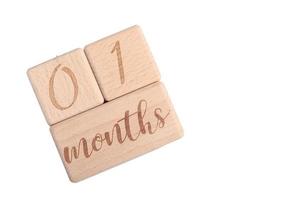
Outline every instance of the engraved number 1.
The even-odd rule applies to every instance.
[[[121,52],[120,43],[121,42],[117,41],[116,42],[111,52],[112,53],[114,53],[116,51],[118,61],[118,65],[119,69],[120,77],[121,84],[124,84],[125,80],[125,78],[123,64]]]

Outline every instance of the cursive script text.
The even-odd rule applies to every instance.
[[[143,99],[138,102],[137,111],[132,113],[128,110],[124,111],[124,116],[116,121],[116,122],[109,131],[104,132],[104,134],[96,133],[90,142],[85,138],[83,137],[79,140],[77,145],[72,147],[64,146],[64,158],[67,163],[72,163],[73,159],[77,159],[81,156],[87,158],[91,157],[94,152],[100,151],[103,147],[103,145],[111,146],[115,139],[119,144],[123,144],[127,139],[133,142],[139,139],[142,135],[149,134],[153,134],[157,132],[157,130],[162,128],[165,126],[167,117],[170,113],[170,110],[164,111],[161,108],[157,107],[153,110],[151,117],[152,121],[146,120],[145,119],[148,104],[146,100]],[[132,119],[136,119],[137,126],[131,126]],[[138,127],[137,130],[133,130],[133,127]]]

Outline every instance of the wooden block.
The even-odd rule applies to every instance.
[[[93,74],[83,50],[81,49],[77,49],[48,61],[28,70],[28,76],[31,82],[46,119],[49,125],[51,125],[73,116],[103,103],[104,101],[96,80]]]
[[[76,182],[98,173],[114,166],[157,148],[181,137],[183,133],[182,129],[170,100],[162,83],[158,82],[109,102],[83,113],[57,124],[51,126],[51,132],[70,179],[71,181]]]
[[[106,100],[108,101],[147,85],[160,80],[159,72],[155,62],[148,46],[141,30],[139,26],[134,26],[86,46],[85,50],[87,57],[94,72],[103,95]]]

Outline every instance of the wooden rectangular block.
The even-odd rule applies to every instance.
[[[43,63],[28,70],[28,76],[31,82],[48,124],[51,125],[73,116],[103,103],[104,101],[96,80],[86,57],[82,49],[77,49],[70,52]]]
[[[181,126],[165,89],[162,83],[158,82],[109,102],[57,124],[53,125],[51,128],[52,135],[68,174],[71,181],[76,182],[98,173],[114,166],[157,148],[181,137],[183,133]]]
[[[148,45],[139,26],[134,26],[86,46],[85,49],[86,55],[94,72],[104,97],[108,101],[123,95],[147,85],[160,80],[160,75],[158,69],[151,53]]]

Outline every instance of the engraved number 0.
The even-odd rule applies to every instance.
[[[54,70],[51,77],[49,81],[49,96],[52,103],[57,109],[61,110],[65,110],[71,107],[75,102],[77,98],[78,94],[78,85],[77,80],[74,74],[70,68],[66,67],[62,67],[62,69],[61,70],[67,74],[70,77],[73,84],[74,90],[74,94],[72,102],[69,105],[65,106],[60,105],[57,101],[55,97],[54,86],[54,82],[55,76],[58,70],[61,66],[61,64],[59,64]]]
[[[118,65],[119,69],[120,77],[121,84],[124,84],[125,80],[124,70],[123,68],[123,64],[121,52],[120,43],[121,42],[117,41],[116,42],[111,52],[112,53],[114,53],[116,51],[118,61]]]

